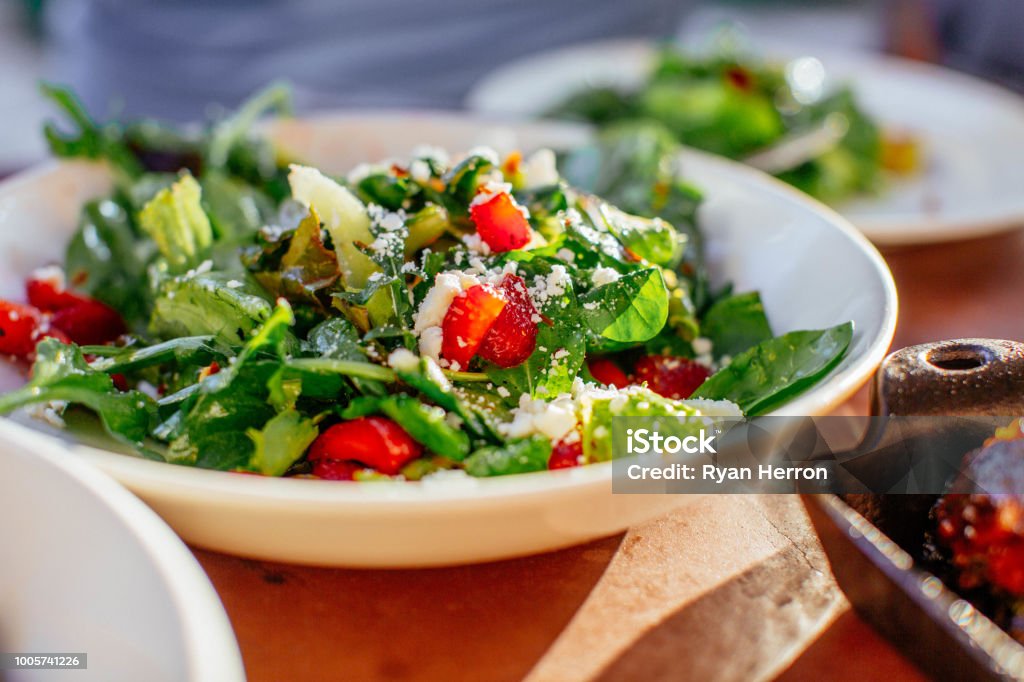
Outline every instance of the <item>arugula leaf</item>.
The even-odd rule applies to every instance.
[[[213,393],[225,389],[235,378],[244,366],[262,352],[269,351],[275,355],[278,360],[283,360],[287,353],[289,347],[296,343],[290,332],[290,327],[296,322],[290,306],[284,299],[279,299],[272,313],[257,332],[247,341],[232,363],[218,373],[207,378],[203,383],[204,392]]]
[[[713,349],[716,357],[735,356],[752,347],[769,339],[773,336],[759,295],[757,291],[729,296],[718,300],[710,306],[701,323],[701,333],[713,342]]]
[[[154,241],[168,264],[171,272],[176,274],[198,265],[205,256],[213,241],[213,232],[209,219],[201,206],[201,187],[191,175],[186,172],[171,187],[163,189],[143,208],[139,215],[140,225]]]
[[[461,418],[467,431],[475,438],[497,442],[501,440],[494,431],[481,416],[456,394],[453,387],[436,362],[428,358],[421,358],[415,368],[397,368],[393,371],[401,381],[421,393],[430,401]]]
[[[183,336],[212,335],[220,342],[231,345],[237,345],[245,341],[252,330],[269,318],[272,308],[263,291],[247,281],[238,280],[227,274],[213,272],[188,274],[166,280],[160,286],[150,321],[150,332],[162,338],[171,339]]]
[[[469,451],[469,438],[467,434],[449,425],[445,420],[445,413],[442,408],[429,406],[410,396],[402,394],[379,398],[358,398],[340,412],[340,416],[345,419],[350,419],[371,414],[382,413],[398,424],[415,440],[423,445],[430,451],[456,461],[460,461],[465,458]]]
[[[88,115],[79,99],[67,88],[45,83],[40,86],[41,93],[52,101],[65,112],[78,129],[76,134],[62,134],[53,123],[47,123],[44,128],[44,134],[52,152],[59,157],[82,157],[99,160],[108,160],[117,169],[129,176],[135,176],[144,171],[140,163],[125,143],[122,128],[115,124],[100,126]]]
[[[503,446],[488,446],[477,450],[465,460],[465,470],[473,477],[486,477],[534,472],[546,470],[552,449],[551,441],[544,436],[535,435],[525,439],[511,442]]]
[[[150,346],[120,348],[112,346],[87,346],[82,348],[83,353],[102,356],[91,363],[91,367],[109,374],[133,372],[148,367],[173,362],[179,365],[189,364],[206,365],[215,357],[223,358],[224,354],[213,345],[214,336],[191,336],[177,338]]]
[[[613,341],[629,343],[646,341],[657,335],[665,325],[668,315],[669,299],[660,268],[648,268],[627,274],[614,281],[596,288],[581,297],[582,316],[588,327],[597,334]]]
[[[233,114],[214,126],[207,142],[205,157],[207,164],[215,168],[222,168],[227,165],[234,150],[239,145],[259,118],[271,110],[285,114],[291,113],[292,106],[290,89],[285,84],[273,83],[253,95]]]
[[[108,374],[90,367],[77,346],[63,344],[53,338],[46,338],[36,348],[37,358],[33,366],[32,378],[25,386],[0,397],[0,414],[6,414],[17,408],[32,404],[54,401],[66,401],[84,406],[96,412],[108,433],[121,441],[146,452],[143,442],[156,413],[156,404],[147,396],[137,391],[118,392]]]
[[[831,371],[842,359],[852,339],[853,323],[848,322],[825,330],[797,331],[765,341],[735,357],[730,364],[713,375],[691,397],[734,401],[750,417],[770,411],[804,391]]]
[[[272,418],[260,429],[249,429],[246,434],[253,441],[254,447],[248,462],[249,468],[268,476],[281,476],[297,461],[301,458],[318,435],[319,430],[312,420],[304,417],[294,409],[289,409],[279,413]]]

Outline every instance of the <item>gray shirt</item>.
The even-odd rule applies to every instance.
[[[115,103],[117,112],[128,116],[148,115],[178,121],[199,119],[208,103],[232,106],[271,80],[286,79],[293,84],[299,109],[342,107],[406,107],[449,108],[459,106],[469,88],[493,68],[525,54],[592,39],[633,36],[670,37],[678,27],[684,0],[213,0],[68,0],[54,3],[47,16],[54,40],[56,74],[74,87],[94,114],[107,115]]]

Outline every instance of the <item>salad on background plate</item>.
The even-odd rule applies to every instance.
[[[698,56],[667,45],[656,54],[653,65],[644,82],[634,89],[601,84],[576,91],[545,113],[549,116],[586,121],[604,127],[627,121],[643,121],[659,124],[681,144],[745,162],[766,171],[816,198],[833,204],[856,195],[877,193],[884,187],[886,171],[909,175],[920,166],[918,145],[909,136],[886,131],[865,112],[849,86],[829,91],[825,86],[825,70],[820,61],[806,56],[786,63],[776,63],[731,49]]]
[[[26,282],[25,300],[0,302],[0,351],[31,368],[27,385],[0,397],[2,413],[28,406],[53,423],[77,422],[82,411],[95,414],[107,433],[127,452],[180,465],[273,476],[305,476],[336,480],[418,479],[452,473],[483,477],[577,466],[610,459],[613,416],[678,416],[697,426],[704,418],[769,412],[825,377],[842,359],[852,338],[852,323],[774,336],[757,293],[711,289],[703,260],[697,216],[701,193],[676,177],[674,140],[655,125],[639,124],[608,130],[589,145],[559,156],[545,149],[502,157],[483,147],[452,157],[442,149],[417,149],[407,158],[363,164],[340,178],[284,157],[249,128],[264,112],[287,107],[287,93],[276,87],[259,94],[238,112],[197,131],[177,131],[148,121],[100,125],[88,118],[70,92],[48,88],[75,125],[70,133],[47,127],[47,139],[58,156],[103,159],[116,171],[115,193],[85,206],[63,264],[43,266]]]

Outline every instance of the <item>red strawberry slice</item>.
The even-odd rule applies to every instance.
[[[354,419],[332,426],[318,436],[307,453],[307,459],[314,463],[314,474],[316,474],[316,463],[322,461],[332,461],[354,460],[385,474],[396,475],[405,464],[421,455],[423,450],[422,446],[411,438],[408,433],[392,420],[375,416]]]
[[[50,321],[53,327],[63,332],[74,342],[80,345],[105,344],[113,341],[127,331],[124,322],[118,313],[107,305],[92,299],[83,299],[80,303],[55,311]]]
[[[125,332],[126,328],[119,314],[108,306],[90,297],[67,290],[62,272],[55,267],[37,271],[26,282],[26,292],[29,303],[43,311],[52,313],[51,325],[65,334],[74,342],[82,345],[103,344],[112,341]]]
[[[478,351],[479,356],[503,368],[515,367],[525,361],[533,352],[536,346],[539,316],[529,296],[524,280],[517,275],[507,274],[500,284],[501,291],[507,300],[507,304],[483,339]]]
[[[312,471],[313,475],[326,480],[343,481],[353,481],[355,473],[364,468],[362,465],[356,462],[325,459],[314,463]]]
[[[36,344],[43,336],[42,330],[45,324],[43,317],[39,310],[34,307],[0,300],[0,353],[12,355],[21,359],[27,359],[34,351]]]
[[[634,366],[633,383],[646,382],[649,388],[656,393],[665,397],[675,399],[686,399],[711,375],[710,369],[694,360],[682,357],[659,355],[643,356]]]
[[[508,303],[503,294],[487,284],[479,284],[471,287],[455,298],[449,307],[442,324],[443,337],[441,355],[450,362],[458,364],[459,368],[465,369],[478,350],[485,337]]]
[[[574,442],[568,443],[564,440],[560,441],[554,447],[548,463],[548,468],[551,470],[575,467],[580,465],[583,452],[581,439],[577,438]]]
[[[92,300],[86,297],[67,290],[63,273],[57,268],[47,268],[36,271],[25,283],[28,302],[43,311],[52,312],[75,306]]]
[[[588,368],[591,374],[596,380],[602,384],[619,388],[624,388],[630,384],[629,379],[623,370],[613,361],[607,358],[599,358],[588,361]]]
[[[501,192],[480,203],[475,203],[470,206],[470,216],[482,240],[495,252],[504,252],[521,248],[530,241],[530,224],[509,193]]]

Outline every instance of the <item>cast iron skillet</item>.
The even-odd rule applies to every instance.
[[[857,496],[844,500],[834,495],[803,495],[803,500],[839,585],[857,611],[928,674],[940,679],[1024,679],[1024,646],[1017,643],[967,601],[943,585],[940,579],[914,563],[928,519],[928,512],[938,496],[911,495]],[[1002,340],[964,339],[910,347],[889,355],[875,375],[872,406],[875,415],[1024,416],[1024,344]]]

